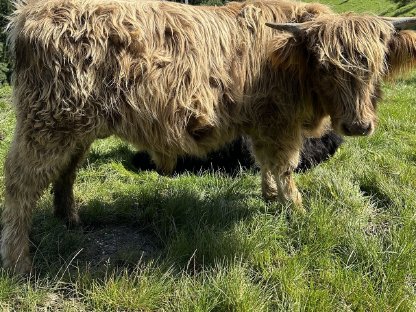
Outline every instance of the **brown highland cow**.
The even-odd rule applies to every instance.
[[[49,184],[53,182],[55,214],[70,223],[78,223],[72,190],[77,167],[94,139],[116,135],[148,151],[159,169],[168,173],[174,168],[176,158],[182,154],[202,156],[241,135],[250,138],[254,156],[261,169],[263,194],[265,198],[294,203],[293,207],[301,207],[301,197],[292,178],[292,170],[297,165],[303,137],[319,136],[326,130],[329,119],[335,131],[347,135],[369,135],[375,130],[376,100],[382,78],[414,65],[416,58],[416,32],[399,30],[415,21],[410,19],[390,20],[370,15],[334,14],[326,6],[280,0],[244,3],[231,3],[223,7],[194,7],[175,3],[128,0],[28,0],[17,5],[9,26],[11,47],[16,60],[14,78],[14,102],[17,120],[14,138],[5,163],[5,205],[2,216],[3,225],[1,250],[4,266],[23,272],[30,271],[29,238],[32,211],[39,197]]]

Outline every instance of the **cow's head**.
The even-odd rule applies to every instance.
[[[324,111],[330,115],[334,129],[338,132],[347,135],[370,135],[374,130],[376,119],[376,106],[380,93],[380,84],[383,78],[395,73],[399,73],[416,65],[416,31],[399,30],[416,24],[416,18],[391,19],[374,16],[366,16],[348,13],[339,15],[322,15],[313,21],[302,23],[278,24],[266,23],[270,27],[280,30],[272,44],[271,60],[276,68],[287,70],[298,71],[301,79],[308,79],[308,87],[312,93],[314,105],[320,105]]]

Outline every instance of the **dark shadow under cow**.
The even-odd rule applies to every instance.
[[[252,169],[258,170],[249,148],[247,140],[241,137],[219,150],[208,154],[206,158],[198,158],[190,156],[179,157],[173,174],[181,174],[185,172],[199,173],[205,171],[219,171],[231,176],[234,176],[242,170]],[[320,138],[309,138],[304,140],[300,160],[295,172],[304,172],[329,159],[337,150],[343,142],[343,138],[332,130]],[[156,167],[147,152],[142,151],[135,154],[132,160],[132,165],[139,170],[156,170]]]

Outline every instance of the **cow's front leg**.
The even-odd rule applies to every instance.
[[[279,192],[279,200],[282,202],[290,202],[294,204],[299,209],[303,210],[302,205],[302,199],[301,195],[296,186],[292,173],[294,169],[293,167],[289,167],[288,169],[284,171],[285,167],[281,168],[277,168],[274,173],[274,175]]]
[[[263,166],[261,169],[261,180],[262,194],[264,198],[264,199],[272,201],[278,199],[279,192],[278,189],[274,176],[271,170]]]
[[[301,195],[297,188],[292,174],[294,168],[290,166],[289,168],[285,167],[278,166],[270,169],[263,168],[261,169],[262,175],[262,193],[263,197],[267,200],[277,200],[282,203],[293,203],[296,208],[303,210],[302,205],[302,200]]]
[[[261,168],[262,180],[262,191],[263,197],[267,200],[277,200],[283,203],[292,203],[297,210],[303,211],[301,195],[295,184],[292,173],[298,164],[300,151],[295,146],[291,148],[285,148],[279,145],[261,144],[254,142],[253,145],[253,150],[255,157]]]

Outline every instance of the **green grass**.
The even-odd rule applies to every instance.
[[[307,0],[304,2],[318,2],[323,3],[329,5],[334,11],[339,12],[348,12],[350,11],[364,13],[369,13],[388,16],[398,16],[402,15],[409,16],[416,16],[416,5],[415,1],[411,0]]]
[[[309,212],[304,215],[291,215],[279,204],[264,202],[260,195],[259,175],[250,172],[244,173],[233,179],[220,174],[207,172],[199,176],[186,174],[172,178],[162,177],[153,172],[135,172],[130,164],[134,151],[130,146],[114,138],[96,142],[78,176],[75,191],[83,224],[82,229],[70,230],[52,216],[52,201],[50,193],[46,192],[35,211],[31,236],[36,274],[30,277],[12,277],[0,269],[0,310],[9,311],[300,311],[410,311],[416,310],[416,193],[416,75],[384,87],[385,98],[380,108],[378,129],[371,138],[349,138],[332,159],[305,174],[295,176]],[[0,88],[0,126],[5,138],[0,144],[0,158],[3,163],[12,136],[14,119],[10,104],[11,88]],[[377,10],[397,5],[387,1],[350,1],[342,9]],[[0,193],[3,194],[3,168],[0,168]]]

